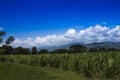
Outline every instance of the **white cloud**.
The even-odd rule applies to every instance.
[[[71,29],[71,28],[66,32],[66,36],[74,36],[76,34],[76,30],[75,29]]]
[[[107,41],[108,35],[109,34],[105,33],[109,31],[109,28],[104,26],[97,25],[95,26],[91,26],[88,28],[84,30],[80,30],[79,35],[80,35],[80,39],[82,42],[89,43],[94,42]]]
[[[16,47],[19,46],[28,47],[37,46],[35,47],[49,46],[58,46],[71,43],[80,42],[87,43],[96,42],[111,41],[120,41],[120,26],[115,26],[114,28],[110,28],[105,26],[95,25],[97,26],[91,26],[85,29],[81,30],[78,32],[77,33],[75,29],[71,29],[71,27],[66,33],[59,35],[54,34],[52,35],[48,35],[44,37],[42,37],[38,36],[34,41],[32,38],[28,38],[24,40],[17,39],[11,44]]]
[[[29,47],[30,48],[32,46],[36,46],[33,40],[31,39],[33,38],[28,38],[24,40],[16,39],[15,40],[12,44],[12,46],[16,47],[20,46],[25,47]]]

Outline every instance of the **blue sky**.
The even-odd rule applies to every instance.
[[[110,28],[120,25],[120,1],[118,0],[0,0],[0,27],[1,27],[6,31],[8,36],[10,35],[14,35],[16,38],[25,39],[28,37],[34,38],[34,39],[39,36],[43,37],[48,35],[57,34],[55,35],[63,34],[71,28],[79,31],[80,30],[88,28],[92,25],[93,26],[98,24],[100,25],[104,25]]]

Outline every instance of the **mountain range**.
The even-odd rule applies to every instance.
[[[93,48],[98,48],[98,49],[103,47],[106,48],[111,48],[120,49],[120,42],[96,42],[87,44],[81,43],[72,43],[64,45],[59,46],[45,47],[38,48],[38,50],[43,49],[47,49],[48,51],[52,51],[58,49],[69,49],[70,46],[75,45],[82,45],[88,48],[88,49]]]

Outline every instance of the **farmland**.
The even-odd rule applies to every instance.
[[[68,54],[67,53],[63,54],[46,54],[26,55],[1,55],[0,58],[0,62],[4,62],[3,63],[7,62],[14,63],[18,64],[18,63],[31,66],[41,67],[45,68],[45,67],[57,69],[58,70],[69,71],[76,72],[74,73],[85,75],[83,76],[89,79],[106,79],[119,80],[120,78],[120,52],[100,52],[96,53],[84,52],[85,53]]]
[[[89,80],[83,76],[71,71],[66,71],[60,70],[53,68],[44,67],[43,69],[43,67],[33,66],[26,65],[22,64],[12,63],[4,62],[6,63],[0,63],[0,80]]]

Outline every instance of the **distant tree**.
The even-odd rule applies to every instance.
[[[91,48],[90,47],[89,52],[98,52],[99,50],[95,48]]]
[[[68,50],[64,49],[57,49],[52,52],[54,53],[60,53],[60,54],[64,53],[68,53]]]
[[[107,49],[103,47],[102,46],[99,50],[99,52],[107,52],[109,50]]]
[[[74,45],[70,46],[70,51],[74,53],[79,52],[86,52],[87,50],[87,48],[85,46],[81,45]]]
[[[37,48],[36,47],[32,47],[32,49],[31,53],[33,54],[37,54]]]
[[[120,51],[119,49],[114,48],[110,48],[109,51],[115,52],[116,51]]]
[[[48,50],[46,49],[42,49],[39,51],[39,55],[40,54],[48,53]]]
[[[23,48],[23,52],[24,50],[23,54],[30,54],[30,52],[29,48]]]
[[[15,39],[14,40],[14,36],[10,36],[6,41],[6,43],[5,41],[6,45],[10,45]]]
[[[24,50],[23,52],[23,47],[18,47],[13,50],[13,54],[23,54]]]
[[[12,54],[13,50],[12,46],[3,45],[2,48],[3,50],[4,48],[4,54]]]
[[[25,54],[30,54],[30,52],[29,48],[18,47],[13,50],[13,54],[24,54],[27,55]]]

